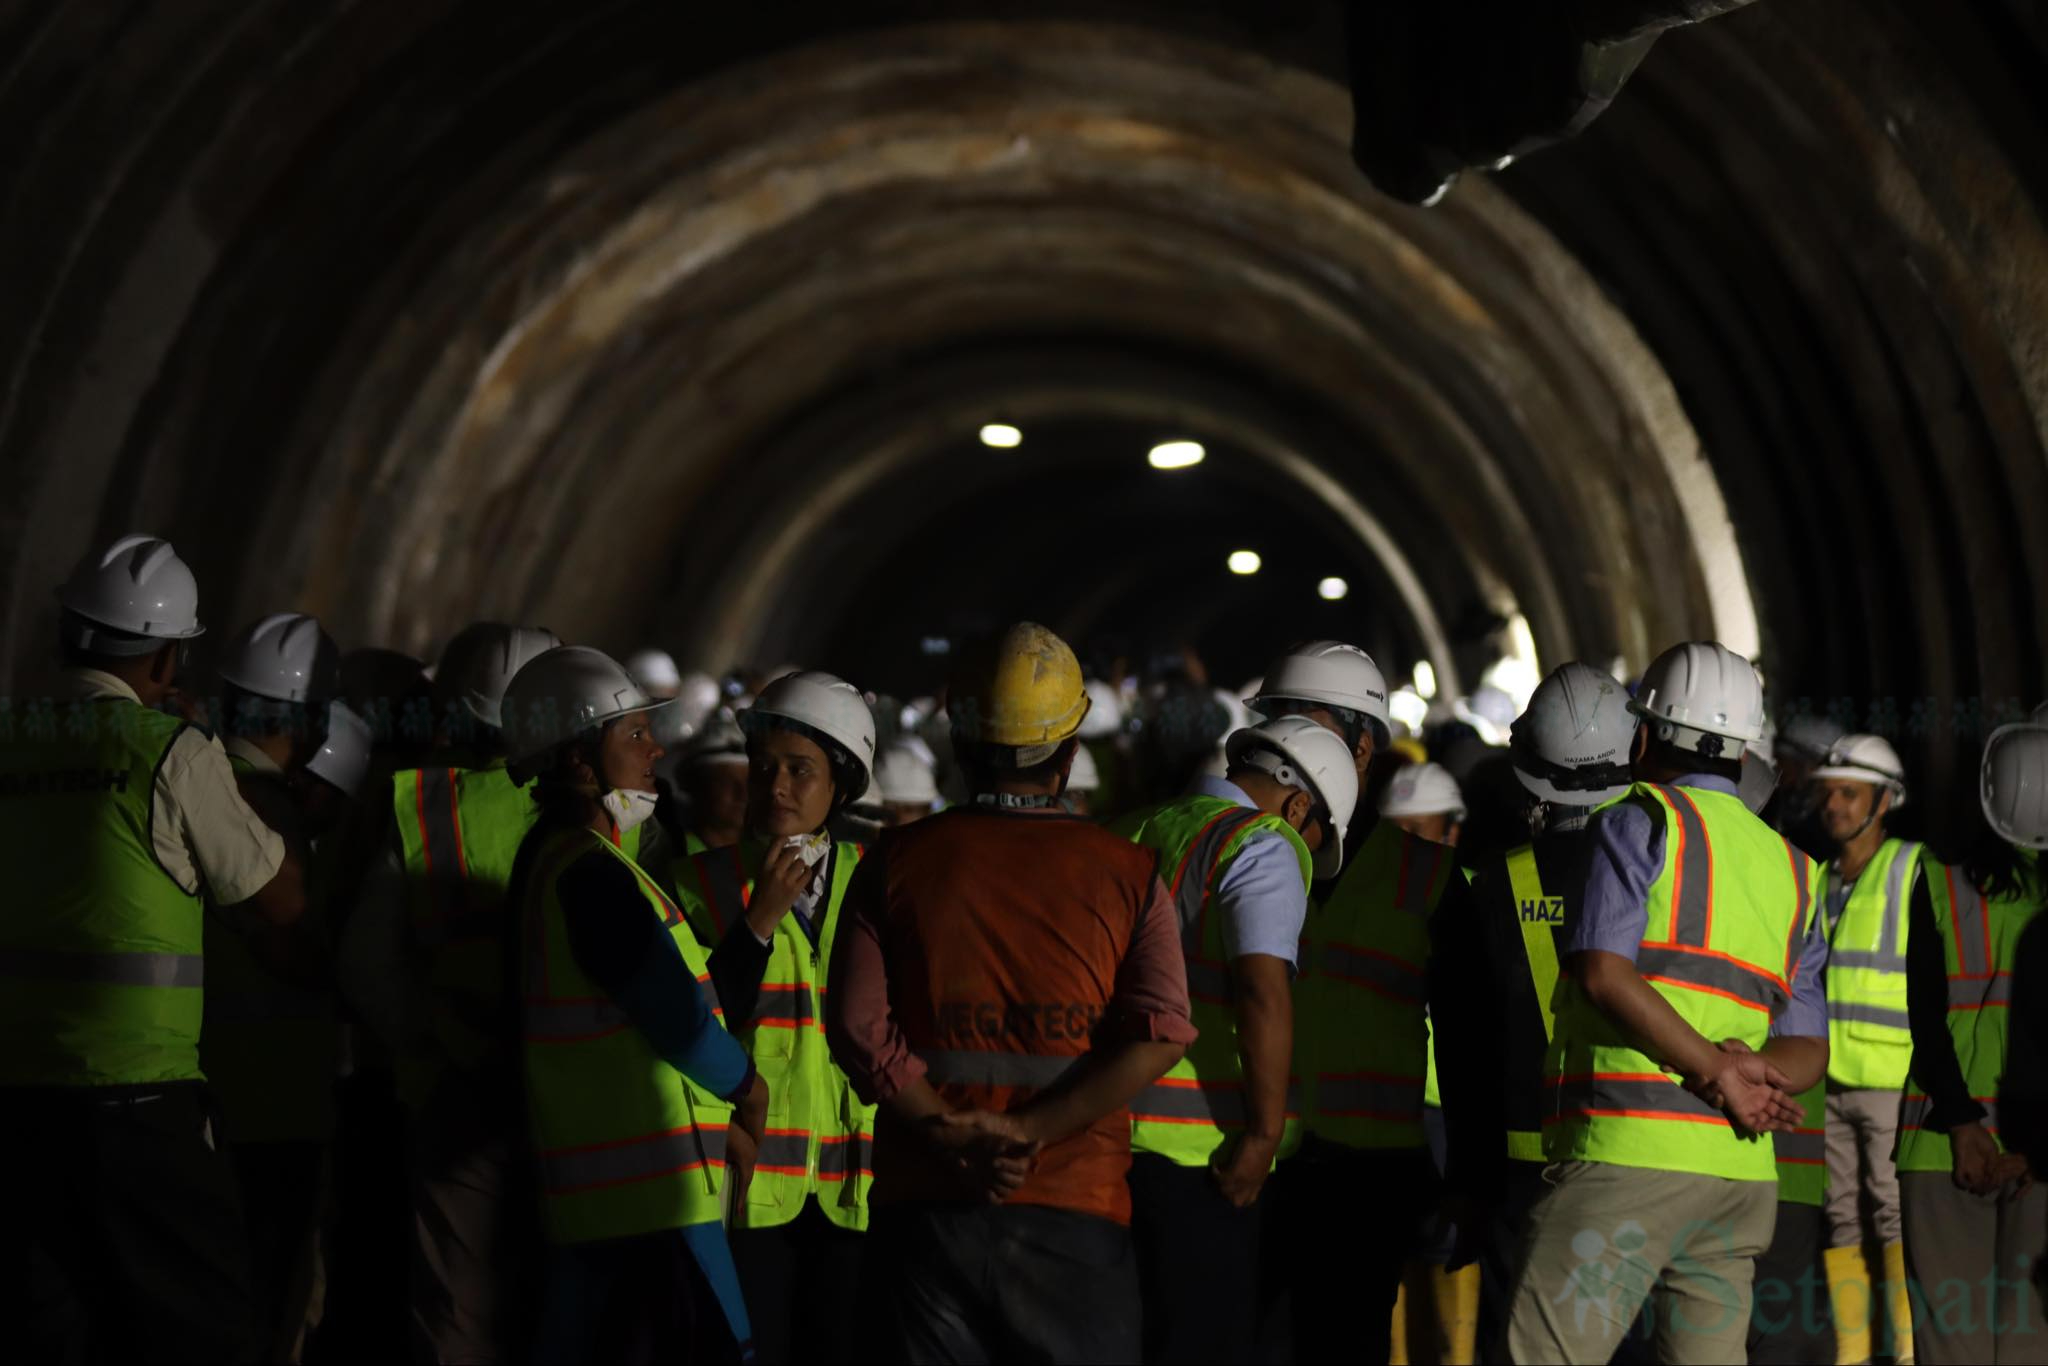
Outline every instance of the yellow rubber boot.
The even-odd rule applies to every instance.
[[[1476,1359],[1477,1315],[1480,1283],[1478,1266],[1472,1265],[1452,1273],[1440,1266],[1431,1267],[1431,1282],[1436,1311],[1436,1325],[1442,1350],[1439,1359],[1443,1366],[1472,1366]]]
[[[1823,1255],[1837,1339],[1837,1366],[1860,1366],[1872,1359],[1871,1309],[1872,1303],[1871,1289],[1862,1247],[1858,1246],[1829,1248]]]
[[[1900,1366],[1910,1366],[1915,1360],[1910,1290],[1902,1240],[1883,1245],[1885,1296],[1890,1342],[1880,1344]]]
[[[1389,1366],[1409,1366],[1407,1322],[1407,1288],[1404,1277],[1403,1283],[1398,1287],[1396,1301],[1392,1311]]]

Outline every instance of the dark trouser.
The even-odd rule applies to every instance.
[[[730,1363],[739,1360],[739,1349],[682,1229],[673,1229],[630,1237],[548,1248],[545,1258],[546,1272],[540,1328],[531,1358],[539,1364],[603,1362],[631,1366],[657,1362]]]
[[[1748,1361],[1754,1366],[1803,1366],[1807,1363],[1831,1363],[1837,1357],[1832,1308],[1823,1255],[1828,1244],[1826,1211],[1820,1206],[1779,1201],[1772,1241],[1755,1266],[1752,1315],[1747,1344]]]
[[[883,1359],[927,1363],[1119,1363],[1137,1361],[1140,1351],[1137,1271],[1128,1230],[1112,1220],[1051,1207],[917,1204],[887,1206],[873,1211],[867,1254],[867,1283],[874,1288],[870,1311],[886,1318],[878,1350]]]
[[[1143,1314],[1143,1360],[1156,1366],[1251,1359],[1258,1336],[1260,1205],[1240,1210],[1223,1198],[1208,1167],[1183,1167],[1155,1154],[1135,1154],[1128,1178],[1133,1205],[1131,1235],[1137,1263]]]
[[[1298,1155],[1285,1162],[1268,1186],[1271,1202],[1267,1238],[1285,1264],[1277,1269],[1290,1301],[1291,1360],[1300,1363],[1387,1363],[1392,1313],[1417,1224],[1437,1200],[1437,1175],[1426,1148],[1361,1150],[1310,1140]]]
[[[527,1161],[524,1122],[515,1085],[445,1076],[418,1116],[412,1154],[415,1242],[412,1294],[416,1355],[433,1363],[489,1363],[511,1359],[526,1336],[538,1250],[535,1185]]]
[[[396,1098],[389,1071],[365,1069],[344,1080],[338,1089],[337,1130],[332,1154],[333,1196],[323,1307],[319,1329],[308,1349],[308,1360],[336,1363],[411,1360],[409,1294],[413,1232],[406,1137],[411,1121]]]
[[[267,1142],[230,1145],[229,1154],[239,1188],[250,1247],[255,1308],[254,1330],[260,1356],[267,1361],[296,1360],[304,1337],[318,1274],[318,1240],[326,1193],[327,1145],[317,1142]]]
[[[1543,1177],[1543,1163],[1511,1160],[1507,1164],[1507,1181],[1497,1205],[1492,1210],[1478,1248],[1481,1281],[1477,1335],[1479,1361],[1505,1361],[1507,1325],[1527,1243],[1531,1211],[1549,1188]]]
[[[227,1157],[213,1146],[207,1102],[199,1084],[95,1095],[93,1088],[0,1090],[0,1170],[7,1172],[8,1194],[0,1235],[0,1354],[10,1360],[248,1361],[254,1355],[247,1241]]]
[[[815,1200],[806,1200],[795,1220],[769,1229],[729,1229],[728,1236],[754,1335],[755,1358],[765,1366],[791,1362],[845,1363],[861,1359],[854,1328],[864,1316],[860,1278],[867,1235],[839,1228],[823,1215]]]

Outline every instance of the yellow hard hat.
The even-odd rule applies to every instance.
[[[1076,734],[1090,706],[1078,660],[1070,647],[1053,632],[1036,623],[1019,622],[987,646],[970,654],[963,662],[948,703],[956,736],[971,742],[1020,750],[1017,761],[1026,766],[1043,760],[1058,745]]]

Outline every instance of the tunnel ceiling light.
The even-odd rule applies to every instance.
[[[1206,452],[1202,444],[1192,440],[1172,440],[1155,445],[1148,454],[1148,462],[1153,469],[1172,470],[1187,468],[1200,464],[1205,458]]]
[[[1347,581],[1341,577],[1331,576],[1322,579],[1317,586],[1318,596],[1326,601],[1336,601],[1344,599],[1348,595],[1349,587]]]
[[[1021,430],[1012,424],[992,423],[980,427],[979,438],[984,445],[991,448],[1008,449],[1021,446],[1022,436]]]
[[[1242,576],[1248,576],[1258,573],[1262,565],[1262,559],[1257,552],[1250,550],[1236,550],[1227,557],[1227,565],[1231,573]]]
[[[1437,690],[1437,683],[1433,667],[1428,660],[1417,661],[1412,670],[1413,685],[1415,692],[1426,701],[1434,698]]]

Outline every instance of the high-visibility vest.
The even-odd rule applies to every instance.
[[[244,938],[217,907],[208,904],[204,938],[208,975],[200,1051],[202,1066],[221,1107],[225,1134],[232,1142],[321,1141],[331,1137],[335,1118],[335,1086],[339,1047],[339,1023],[332,991],[303,987],[282,981],[263,966]],[[281,774],[263,773],[237,754],[229,757],[240,781],[274,785],[281,800],[290,800]]]
[[[1523,950],[1522,964],[1531,979],[1547,1043],[1555,1036],[1555,996],[1560,972],[1553,926],[1563,924],[1564,899],[1547,895],[1542,885],[1533,843],[1509,851],[1504,860]],[[1507,1152],[1510,1159],[1539,1163],[1544,1161],[1542,1132],[1534,1130],[1510,1130],[1507,1134]]]
[[[1826,1079],[1824,1078],[1796,1098],[1802,1109],[1801,1118],[1795,1130],[1775,1132],[1772,1136],[1780,1202],[1819,1207],[1824,1204],[1828,1181],[1825,1148]]]
[[[1918,843],[1887,838],[1858,877],[1838,917],[1826,927],[1830,943],[1827,976],[1830,1051],[1827,1078],[1840,1088],[1897,1090],[1903,1086],[1910,1066],[1911,1036],[1907,1012],[1906,958],[1908,925],[1907,904],[1923,848]]]
[[[1303,1092],[1303,1122],[1308,1132],[1324,1140],[1360,1149],[1423,1147],[1422,1117],[1428,1050],[1425,973],[1429,952],[1429,922],[1457,868],[1451,848],[1415,837],[1385,819],[1373,829],[1323,905],[1310,904],[1295,991],[1295,1061]]]
[[[151,835],[155,776],[186,723],[124,698],[109,697],[69,705],[0,712],[0,839],[9,878],[0,930],[0,1086],[93,1086],[198,1080],[204,970],[201,898],[183,890],[157,860]]]
[[[1115,832],[1154,852],[1180,918],[1193,1021],[1199,1036],[1178,1063],[1133,1100],[1132,1151],[1162,1156],[1182,1166],[1205,1166],[1230,1135],[1242,1132],[1247,1119],[1228,953],[1221,914],[1212,912],[1213,893],[1222,875],[1250,839],[1269,832],[1284,837],[1298,859],[1305,893],[1311,874],[1311,855],[1298,834],[1282,819],[1219,797],[1196,794],[1134,813],[1113,825]],[[1282,1150],[1290,1152],[1299,1135],[1283,1133]],[[1295,1098],[1290,1094],[1288,1114],[1298,1113]]]
[[[823,990],[846,889],[864,850],[859,844],[836,842],[831,847],[824,903],[815,911],[815,943],[792,910],[778,923],[752,1017],[727,1021],[770,1089],[767,1127],[745,1203],[735,1214],[734,1225],[749,1228],[773,1227],[796,1219],[808,1197],[834,1225],[857,1231],[867,1228],[875,1107],[861,1103],[846,1075],[832,1059],[823,1030]],[[749,870],[760,867],[764,847],[750,839],[735,846],[699,853],[677,866],[677,900],[704,944],[716,945],[730,932],[750,933],[743,921],[755,882]]]
[[[597,851],[629,868],[652,914],[668,928],[700,989],[711,992],[705,954],[679,908],[628,855],[585,827],[551,835],[537,854],[519,913],[523,983],[523,1053],[530,1121],[540,1181],[543,1225],[555,1243],[581,1243],[717,1221],[731,1105],[694,1085],[665,1060],[611,998],[578,966],[569,943],[557,882],[576,860]]]
[[[439,1057],[432,1061],[471,1069],[498,1052],[509,1020],[505,998],[505,900],[519,846],[539,815],[529,787],[516,786],[501,759],[478,768],[440,766],[400,771],[393,776],[393,808],[406,884],[412,942],[422,956],[431,1027]],[[638,857],[638,828],[623,835],[620,846],[629,857]]]
[[[1947,974],[1947,1028],[1971,1096],[1987,1110],[1982,1125],[1998,1140],[1999,1130],[1996,1100],[2005,1066],[2012,969],[2020,934],[2043,908],[2048,893],[2038,861],[2024,862],[2018,893],[1987,898],[1961,868],[1927,860],[1924,871]],[[1899,1171],[1951,1172],[1952,1152],[1948,1132],[1928,1127],[1933,1102],[1909,1076],[1902,1100],[1895,1158]]]
[[[1687,1022],[1707,1040],[1738,1039],[1755,1049],[1764,1048],[1772,1019],[1788,1004],[1816,884],[1814,862],[1749,812],[1737,797],[1708,789],[1637,783],[1624,798],[1649,814],[1664,834],[1664,866],[1647,892],[1647,924],[1634,968]],[[1544,1152],[1551,1161],[1584,1160],[1742,1180],[1776,1181],[1774,1150],[1769,1141],[1740,1139],[1723,1114],[1680,1086],[1678,1078],[1640,1050],[1567,979],[1557,998],[1556,1031],[1545,1070],[1552,1089]]]

